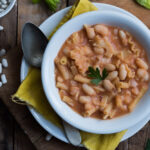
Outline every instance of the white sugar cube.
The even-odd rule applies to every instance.
[[[5,74],[2,74],[1,77],[2,84],[6,84],[7,82],[7,80]]]
[[[2,82],[0,82],[0,87],[2,87]]]
[[[8,64],[7,59],[3,58],[2,61],[2,63],[3,67],[7,68],[8,66]]]
[[[4,27],[2,26],[0,26],[0,31],[4,30]],[[4,11],[2,10],[4,9],[0,9],[0,12]]]
[[[0,52],[0,57],[4,56],[6,54],[6,50],[5,49],[1,49]]]
[[[0,75],[2,72],[2,64],[0,62]]]
[[[1,0],[2,3],[6,5],[7,3],[7,1],[5,0]]]
[[[7,5],[6,4],[2,4],[1,6],[3,9],[7,8]]]
[[[46,141],[50,141],[52,137],[52,135],[48,134],[47,135],[45,139]]]
[[[4,11],[4,9],[0,8],[0,13]],[[2,29],[3,31],[3,26]],[[1,30],[0,29],[0,31],[1,31]]]

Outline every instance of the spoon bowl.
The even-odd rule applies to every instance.
[[[24,56],[27,62],[32,66],[37,67],[41,67],[42,60],[44,51],[48,43],[48,39],[47,38],[43,33],[38,27],[31,23],[26,23],[23,28],[21,38],[21,44]]]

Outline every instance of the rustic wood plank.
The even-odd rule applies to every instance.
[[[132,149],[139,150],[144,150],[144,148],[146,145],[147,139],[150,138],[150,122],[146,124],[144,128],[139,131],[139,132],[129,139],[129,143],[128,143],[129,145],[129,149],[127,150],[134,150]]]
[[[6,108],[2,102],[0,98],[0,150],[13,150],[13,133],[14,127],[13,123],[14,121],[12,117],[8,112]]]
[[[117,150],[128,150],[128,140],[125,141],[120,143],[118,147],[117,146]]]
[[[15,121],[14,137],[14,150],[36,150],[36,149],[31,142],[27,136],[28,135],[25,135],[23,131]]]
[[[2,48],[9,49],[15,46],[17,41],[16,38],[17,31],[16,33],[17,25],[17,2],[14,7],[11,11],[11,12],[2,18],[0,18],[0,26],[1,24],[4,28],[4,30],[0,32],[0,49]],[[11,19],[11,24],[10,22]]]
[[[24,23],[29,22],[31,22],[37,25],[39,25],[46,19],[55,12],[50,11],[46,6],[44,3],[37,4],[33,4],[32,5],[31,0],[18,0],[18,42],[20,42],[20,36],[21,30],[24,24]],[[66,1],[64,0],[59,1],[61,2],[57,10],[59,10],[65,7],[66,7]]]
[[[76,0],[68,0],[67,4],[68,6],[73,5]]]

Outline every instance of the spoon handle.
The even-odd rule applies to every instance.
[[[64,121],[62,121],[63,123],[64,128],[66,136],[68,140],[72,145],[77,146],[81,144],[81,138],[79,130],[73,127]]]

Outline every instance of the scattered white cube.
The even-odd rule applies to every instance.
[[[2,26],[0,26],[0,31],[4,30],[4,27]],[[0,11],[1,12],[4,10],[1,8]]]
[[[47,134],[45,139],[46,141],[50,141],[52,137],[52,135],[48,134]]]
[[[5,0],[1,0],[2,3],[6,5],[7,3],[7,1]]]
[[[2,84],[6,84],[7,82],[7,80],[5,74],[2,74],[1,76],[1,80]]]
[[[2,63],[3,67],[7,68],[8,66],[8,64],[7,59],[3,58],[2,61]]]
[[[2,72],[2,64],[0,62],[0,75]]]
[[[0,52],[0,57],[4,56],[6,54],[6,50],[5,49],[1,49]]]
[[[0,87],[2,87],[2,82],[0,82]]]

